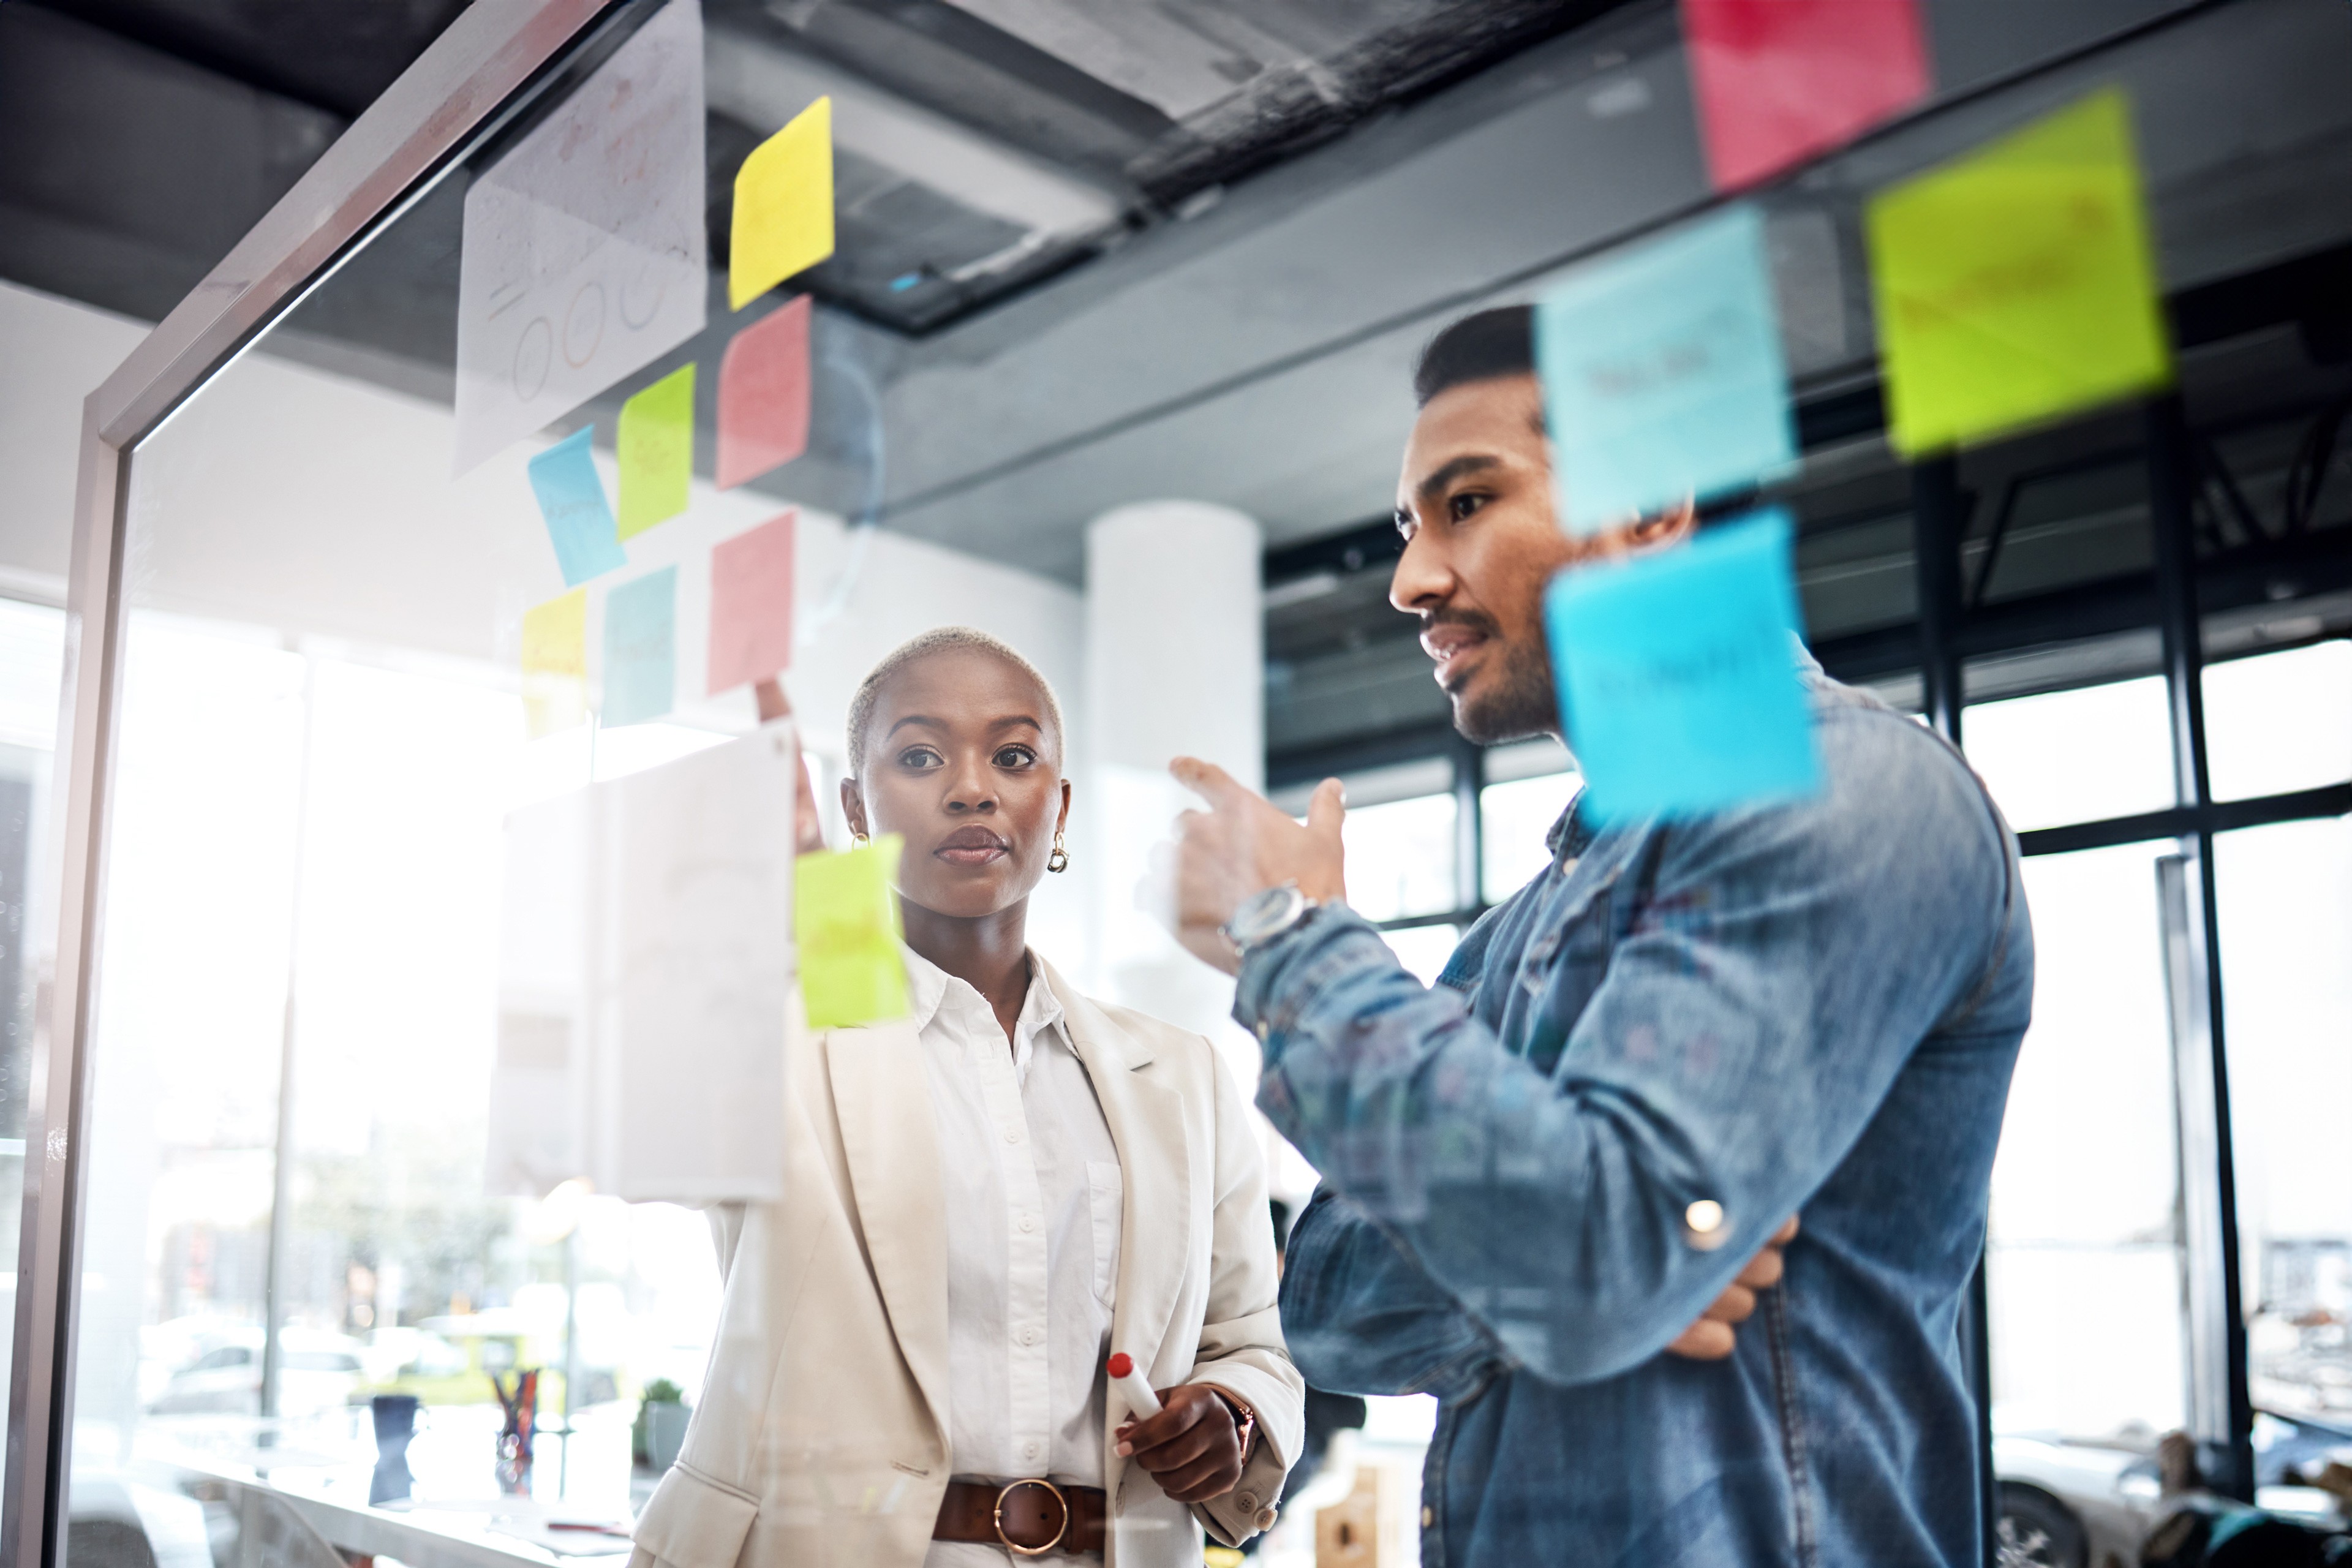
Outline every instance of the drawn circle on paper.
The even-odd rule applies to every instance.
[[[573,368],[582,367],[594,355],[600,344],[604,325],[605,300],[602,285],[592,280],[579,288],[567,310],[562,334],[563,356]]]
[[[523,402],[530,402],[543,389],[551,367],[553,350],[553,331],[544,316],[534,318],[525,328],[517,342],[512,366],[512,380],[517,397]]]
[[[667,280],[665,270],[655,258],[641,259],[635,274],[622,289],[619,312],[624,327],[632,331],[641,330],[653,320],[666,295]]]

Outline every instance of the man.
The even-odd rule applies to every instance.
[[[1958,755],[1925,728],[1832,681],[1797,649],[1826,773],[1819,797],[1688,820],[1592,824],[1573,806],[1551,830],[1552,865],[1468,933],[1438,985],[1423,989],[1342,899],[1339,787],[1326,781],[1303,827],[1205,763],[1176,764],[1213,809],[1186,816],[1179,857],[1179,933],[1196,953],[1239,975],[1235,1016],[1265,1043],[1260,1104],[1324,1174],[1324,1188],[1295,1229],[1281,1307],[1296,1361],[1314,1385],[1367,1394],[1435,1393],[1442,1408],[1425,1473],[1423,1562],[1431,1568],[1524,1568],[1535,1564],[1973,1564],[1982,1562],[1973,1406],[1957,1350],[1958,1309],[1984,1235],[1989,1173],[2032,986],[2032,943],[2011,837]],[[1605,557],[1674,548],[1695,531],[1689,508],[1580,542],[1559,531],[1527,310],[1482,312],[1447,329],[1424,351],[1397,506],[1405,545],[1391,597],[1416,616],[1461,731],[1482,743],[1559,731],[1539,602],[1548,579]],[[1790,1213],[1802,1213],[1780,1289],[1717,1363],[1660,1352]]]

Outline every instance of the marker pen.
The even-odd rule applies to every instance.
[[[1162,1407],[1160,1402],[1146,1379],[1137,1372],[1131,1358],[1124,1352],[1116,1352],[1109,1357],[1107,1363],[1108,1374],[1137,1418],[1147,1418],[1160,1413]]]

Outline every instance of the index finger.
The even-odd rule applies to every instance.
[[[1170,771],[1178,782],[1217,806],[1232,804],[1236,798],[1250,793],[1218,765],[1191,756],[1180,756],[1171,761]]]
[[[1772,1237],[1769,1245],[1775,1246],[1783,1246],[1795,1237],[1799,1232],[1800,1226],[1799,1217],[1792,1214],[1784,1225]]]

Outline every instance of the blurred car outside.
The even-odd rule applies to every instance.
[[[194,1358],[165,1374],[145,1405],[152,1415],[227,1414],[257,1415],[261,1412],[264,1331],[256,1324],[211,1327],[195,1335]],[[364,1380],[363,1343],[340,1332],[289,1326],[282,1330],[278,1389],[278,1414],[289,1416],[306,1415],[347,1406]]]

